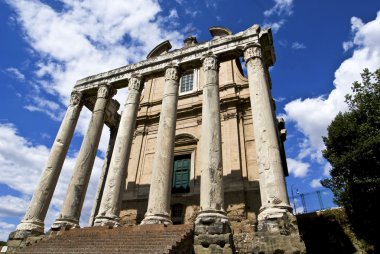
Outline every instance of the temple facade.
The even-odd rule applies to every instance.
[[[256,253],[274,253],[273,243],[289,253],[304,253],[304,246],[298,235],[297,224],[291,208],[286,190],[285,178],[288,174],[283,143],[286,137],[283,119],[276,119],[274,101],[271,94],[271,82],[268,68],[274,64],[275,58],[271,31],[255,25],[246,30],[233,35],[227,28],[213,27],[209,29],[212,39],[199,44],[194,36],[185,39],[183,48],[172,50],[169,40],[161,43],[149,53],[146,60],[79,80],[74,87],[68,109],[51,150],[45,170],[24,218],[9,239],[21,239],[33,235],[44,233],[44,220],[83,105],[92,111],[92,117],[78,155],[76,163],[59,216],[51,227],[54,230],[77,228],[101,134],[105,125],[110,131],[109,143],[89,224],[95,226],[118,227],[128,225],[169,224],[194,224],[194,253],[231,253],[235,250],[246,248],[247,242]],[[128,93],[122,107],[122,114],[117,113],[121,104],[112,98],[118,89],[128,87]]]

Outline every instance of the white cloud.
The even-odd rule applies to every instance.
[[[176,10],[174,9],[172,9],[169,14],[169,18],[178,18],[178,14]]]
[[[380,33],[380,12],[378,12],[376,19],[365,24],[359,19],[355,17],[351,18],[352,30],[354,33],[352,41],[354,45],[354,50],[352,56],[344,61],[335,72],[334,88],[328,95],[311,98],[301,99],[297,99],[286,104],[285,109],[287,116],[287,120],[294,122],[298,130],[305,135],[306,139],[303,143],[302,158],[310,156],[322,164],[323,161],[321,151],[324,147],[322,136],[327,136],[327,127],[339,112],[343,112],[348,109],[343,97],[351,91],[352,82],[361,80],[360,74],[364,68],[368,68],[372,71],[380,67]]]
[[[268,10],[264,11],[264,16],[268,17],[276,14],[277,15],[290,15],[294,12],[292,11],[293,5],[293,0],[275,0],[275,5],[271,8]]]
[[[278,30],[284,25],[286,21],[285,19],[281,19],[281,20],[274,22],[267,22],[263,24],[263,27],[270,27],[272,29],[273,33],[277,33]]]
[[[322,180],[318,178],[319,179],[314,179],[310,182],[310,186],[313,188],[321,188],[322,186],[320,182]]]
[[[24,215],[25,212],[28,205],[28,203],[25,199],[8,195],[4,196],[0,196],[0,204],[7,204],[0,207],[0,216],[3,217],[7,217],[11,216],[12,217],[16,217]]]
[[[310,165],[311,164],[307,163],[297,160],[291,158],[287,158],[287,161],[289,173],[294,175],[294,177],[299,178],[301,178],[306,177],[309,171]]]
[[[218,6],[218,1],[220,0],[206,0],[205,3],[207,8],[211,8],[216,9]]]
[[[331,165],[328,161],[324,166],[323,169],[323,176],[327,177],[328,176],[330,175]]]
[[[0,124],[0,182],[21,193],[21,197],[8,195],[0,196],[0,204],[9,204],[0,208],[0,217],[4,218],[11,217],[20,219],[24,214],[30,201],[31,197],[40,177],[49,153],[49,149],[41,145],[36,145],[19,135],[15,126],[10,124]],[[75,158],[67,156],[56,188],[54,194],[45,223],[46,229],[48,229],[54,221],[58,214],[65,195],[72,173],[75,163]],[[102,164],[102,160],[97,157],[95,163],[82,212],[81,221],[81,225],[87,225],[88,220],[93,203]],[[0,235],[2,229],[0,225]]]
[[[354,47],[354,43],[351,41],[344,41],[342,45],[345,52]]]
[[[183,37],[178,31],[173,30],[172,24],[178,17],[175,10],[171,11],[168,17],[160,17],[161,8],[158,2],[153,0],[145,0],[137,1],[132,4],[127,4],[122,0],[115,0],[110,3],[106,1],[86,0],[81,1],[67,0],[62,1],[64,6],[59,12],[41,1],[29,1],[25,0],[15,1],[7,0],[6,2],[14,9],[17,15],[17,19],[24,31],[25,39],[40,58],[36,66],[35,76],[39,81],[39,85],[43,93],[58,95],[58,99],[67,105],[71,90],[76,81],[87,76],[118,67],[143,59],[151,49],[164,40],[170,40],[174,48],[181,46]],[[54,109],[43,109],[40,104],[28,105],[27,109],[35,111],[39,108],[41,112],[54,111]]]
[[[302,43],[295,41],[297,42],[293,42],[291,46],[291,48],[296,49],[305,49],[306,47],[306,45]]]
[[[16,225],[8,223],[1,221],[0,222],[0,240],[6,241],[8,237],[9,233],[9,232],[13,231],[16,227]]]
[[[20,72],[20,70],[17,70],[19,69],[12,67],[10,67],[6,69],[7,72],[17,79],[21,81],[24,81],[25,79],[25,75]]]

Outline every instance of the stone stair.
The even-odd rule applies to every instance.
[[[53,253],[57,254],[80,253],[86,254],[101,253],[158,253],[156,254],[168,253],[185,254],[192,253],[193,237],[193,225],[171,225],[167,226],[161,225],[141,225],[137,226],[131,226],[109,229],[105,227],[93,227],[78,229],[65,230],[59,231],[43,238],[39,241],[34,243],[29,243],[29,246],[15,250],[15,253],[28,253],[32,254],[43,253]]]

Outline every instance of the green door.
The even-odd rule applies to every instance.
[[[190,163],[191,155],[181,155],[179,156],[175,156],[174,159],[173,172],[172,193],[186,193],[190,191],[189,185],[190,171]]]

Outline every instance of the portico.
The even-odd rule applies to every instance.
[[[74,87],[70,104],[50,153],[47,165],[24,219],[18,227],[16,233],[22,235],[43,233],[45,217],[83,104],[92,110],[92,118],[80,149],[60,214],[52,226],[52,230],[67,229],[79,227],[80,216],[103,126],[107,124],[111,129],[112,137],[105,161],[102,179],[93,211],[94,226],[118,227],[123,225],[121,211],[134,202],[146,203],[144,216],[140,220],[135,216],[136,224],[173,224],[171,206],[185,197],[199,203],[184,212],[193,214],[195,226],[194,249],[196,253],[204,253],[208,250],[232,254],[233,248],[230,207],[225,206],[225,194],[230,190],[259,195],[261,202],[247,196],[244,200],[250,200],[243,209],[257,225],[260,232],[278,233],[282,218],[292,216],[285,185],[286,163],[281,155],[283,151],[271,93],[271,86],[268,68],[274,64],[275,59],[271,29],[261,30],[257,24],[244,31],[233,35],[227,28],[215,27],[209,29],[213,37],[210,41],[198,44],[194,37],[187,39],[184,48],[170,51],[170,41],[163,42],[151,52],[146,60],[79,80]],[[191,165],[183,175],[189,177],[188,190],[172,194],[173,176],[173,162],[176,155],[186,159]],[[119,104],[112,98],[117,90],[128,86],[128,94],[120,116],[117,112]],[[243,75],[239,60],[242,56],[246,64],[247,79]],[[258,215],[254,207],[260,207]]]

